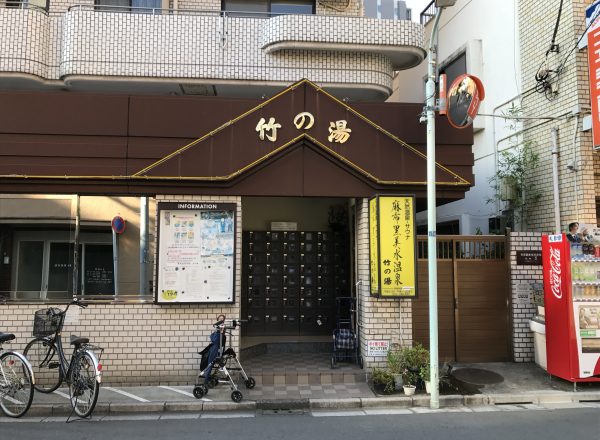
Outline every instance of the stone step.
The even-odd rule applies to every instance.
[[[357,371],[353,370],[336,372],[335,370],[328,372],[324,371],[320,372],[301,372],[261,371],[257,371],[247,370],[246,373],[255,379],[257,385],[319,385],[342,384],[366,383],[366,372],[362,370]]]

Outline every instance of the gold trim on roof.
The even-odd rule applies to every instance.
[[[239,116],[225,123],[198,139],[180,148],[167,156],[135,173],[130,177],[134,178],[163,179],[183,178],[183,177],[155,176],[144,176],[145,173],[175,156],[180,154],[218,132],[230,126],[234,123],[262,108],[269,103],[304,84],[311,86],[314,90],[323,94],[348,110],[359,118],[426,161],[427,156],[389,132],[343,102],[326,92],[319,86],[307,79],[303,79]],[[306,135],[306,137],[325,150],[378,184],[390,185],[405,184],[426,184],[426,182],[390,181],[381,180],[369,173],[323,144],[310,135]],[[227,180],[236,176],[263,161],[277,152],[300,139],[303,136],[298,136],[252,163],[226,176],[206,177],[184,177],[191,180]],[[456,182],[441,182],[436,184],[454,186],[471,185],[471,183],[451,170],[436,162],[436,167],[456,178]]]
[[[228,121],[201,137],[189,143],[139,171],[129,176],[71,176],[65,175],[61,176],[33,175],[0,175],[0,178],[29,179],[56,179],[60,180],[81,179],[110,180],[179,180],[202,181],[228,181],[263,162],[304,138],[309,140],[348,166],[367,178],[381,185],[425,185],[427,181],[409,181],[381,180],[308,134],[304,133],[294,138],[249,164],[227,175],[221,176],[198,177],[178,176],[148,176],[143,174],[180,154],[245,117],[261,109],[271,102],[305,84],[311,86],[316,92],[320,92],[346,109],[359,118],[426,161],[427,156],[389,132],[346,104],[325,91],[319,86],[307,79],[302,79],[270,98],[233,119]],[[437,185],[446,186],[471,186],[470,182],[437,162],[436,167],[449,174],[457,180],[453,182],[436,182]]]

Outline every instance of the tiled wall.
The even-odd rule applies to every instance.
[[[532,119],[525,122],[524,141],[531,141],[540,158],[539,166],[530,174],[531,182],[542,191],[542,200],[528,213],[526,230],[545,231],[552,230],[554,226],[554,217],[552,181],[551,128],[558,127],[559,161],[559,175],[561,226],[564,230],[569,222],[577,220],[596,225],[596,187],[600,178],[596,170],[600,169],[599,155],[592,150],[591,131],[581,132],[582,122],[579,118],[577,132],[575,132],[575,119],[570,114],[578,106],[582,109],[590,107],[587,68],[587,50],[575,50],[566,58],[583,30],[585,19],[585,8],[591,2],[583,0],[565,0],[556,41],[561,49],[558,54],[549,54],[549,68],[555,68],[565,59],[568,59],[558,81],[558,93],[549,99],[542,94],[531,90],[536,84],[534,78],[544,59],[551,42],[558,11],[560,0],[547,0],[541,8],[537,0],[520,0],[518,8],[521,70],[524,116],[537,117],[556,117],[555,120]],[[574,159],[579,167],[579,172],[569,171],[566,166]]]
[[[542,234],[533,232],[512,232],[510,235],[510,262],[512,310],[513,338],[513,357],[515,362],[533,362],[534,358],[534,344],[532,331],[530,330],[529,321],[536,313],[536,307],[532,301],[523,303],[517,299],[517,286],[521,284],[542,283],[542,266],[524,265],[518,265],[516,257],[517,251],[528,251],[537,250],[541,251],[541,240]]]
[[[414,23],[395,20],[377,20],[358,17],[304,16],[277,17],[272,19],[221,17],[215,13],[188,15],[161,15],[108,13],[76,8],[63,14],[47,14],[42,11],[0,8],[0,71],[32,74],[42,79],[59,80],[75,75],[110,76],[177,79],[181,78],[279,82],[285,85],[304,77],[319,83],[354,84],[370,87],[385,95],[391,93],[393,66],[389,57],[371,50],[374,45],[400,51],[422,51],[423,27]],[[262,48],[267,44],[298,40],[318,44],[299,50],[284,50],[268,53]]]
[[[402,300],[382,299],[371,297],[369,291],[369,281],[370,277],[369,258],[368,199],[357,199],[356,213],[357,217],[357,239],[356,243],[358,259],[358,280],[363,281],[358,289],[359,298],[359,321],[362,353],[364,358],[365,368],[382,367],[386,366],[386,357],[366,357],[368,340],[385,340],[405,346],[412,346],[412,301],[407,299]]]
[[[347,17],[342,20],[338,17],[326,16],[294,15],[274,17],[264,23],[262,27],[261,46],[264,48],[277,43],[290,41],[320,43],[356,45],[391,46],[413,46],[421,49],[424,45],[424,36],[421,25],[410,21],[400,20],[383,20],[358,17]]]
[[[283,51],[268,55],[262,51],[259,42],[263,27],[268,20],[261,19],[209,16],[170,16],[152,17],[141,14],[101,14],[85,11],[72,11],[66,15],[64,41],[68,43],[62,56],[61,75],[108,75],[146,77],[196,78],[214,78],[238,80],[273,81],[292,82],[305,77],[317,82],[330,82],[376,84],[387,89],[391,87],[392,68],[388,58],[377,54],[315,51]],[[123,29],[128,32],[117,32]]]
[[[241,229],[238,225],[236,240],[236,303],[232,305],[213,305],[209,304],[187,305],[157,305],[150,303],[124,304],[90,304],[87,309],[80,310],[74,306],[68,313],[75,322],[65,325],[63,337],[67,347],[70,334],[89,337],[92,344],[104,347],[105,351],[102,359],[105,383],[110,384],[126,383],[131,384],[190,384],[198,373],[200,359],[197,352],[208,344],[212,326],[218,314],[223,313],[229,318],[239,318],[241,288],[239,267],[241,260]],[[22,351],[31,338],[34,311],[49,305],[2,304],[0,308],[0,330],[15,333],[17,340],[9,346]],[[237,204],[236,224],[241,226],[241,199],[237,197],[159,196],[156,201],[192,201],[233,202]],[[239,347],[239,331],[234,333],[234,341],[228,341],[237,351]]]
[[[198,373],[199,357],[196,353],[207,344],[212,325],[217,315],[224,312],[230,318],[239,318],[241,291],[241,230],[238,226],[236,238],[236,305],[157,305],[150,303],[124,304],[90,304],[88,308],[78,311],[71,317],[75,322],[65,325],[65,340],[72,334],[89,337],[92,342],[106,349],[102,360],[105,371],[105,382],[109,384],[190,384]],[[386,358],[366,357],[367,340],[385,340],[406,346],[412,344],[412,304],[410,300],[396,300],[371,298],[368,287],[369,275],[368,204],[367,199],[357,199],[357,239],[358,279],[363,283],[358,287],[361,348],[366,368],[386,365]],[[521,303],[517,297],[517,284],[542,282],[542,266],[522,266],[516,264],[516,251],[521,250],[539,250],[541,246],[541,233],[510,233],[510,253],[514,362],[533,362],[533,338],[528,323],[535,313],[534,303]],[[0,304],[0,330],[14,332],[18,339],[10,346],[22,351],[31,337],[34,311],[43,307],[35,304]],[[237,225],[241,225],[241,197],[158,196],[157,201],[174,202],[178,201],[233,202],[237,204]],[[235,349],[239,350],[239,331],[232,342]]]

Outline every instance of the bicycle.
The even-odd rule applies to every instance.
[[[15,339],[14,334],[4,333],[0,333],[0,407],[6,416],[17,418],[23,416],[29,409],[33,400],[34,384],[34,375],[30,364],[24,355],[15,351],[2,349],[2,344]]]
[[[43,393],[50,393],[56,390],[65,380],[68,385],[70,402],[74,412],[81,418],[89,417],[94,409],[97,402],[102,376],[102,365],[99,360],[103,352],[102,348],[90,345],[88,338],[71,335],[69,344],[74,346],[70,362],[66,358],[63,347],[61,335],[66,314],[71,305],[76,305],[85,309],[87,305],[75,300],[68,304],[65,310],[53,308],[39,310],[35,313],[33,334],[35,338],[27,344],[24,353],[31,363],[36,378],[35,389]],[[96,356],[94,350],[100,351],[100,357]]]

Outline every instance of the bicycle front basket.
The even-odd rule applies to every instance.
[[[49,336],[58,331],[62,314],[62,310],[53,308],[43,309],[35,311],[33,331],[33,336],[38,337]]]

